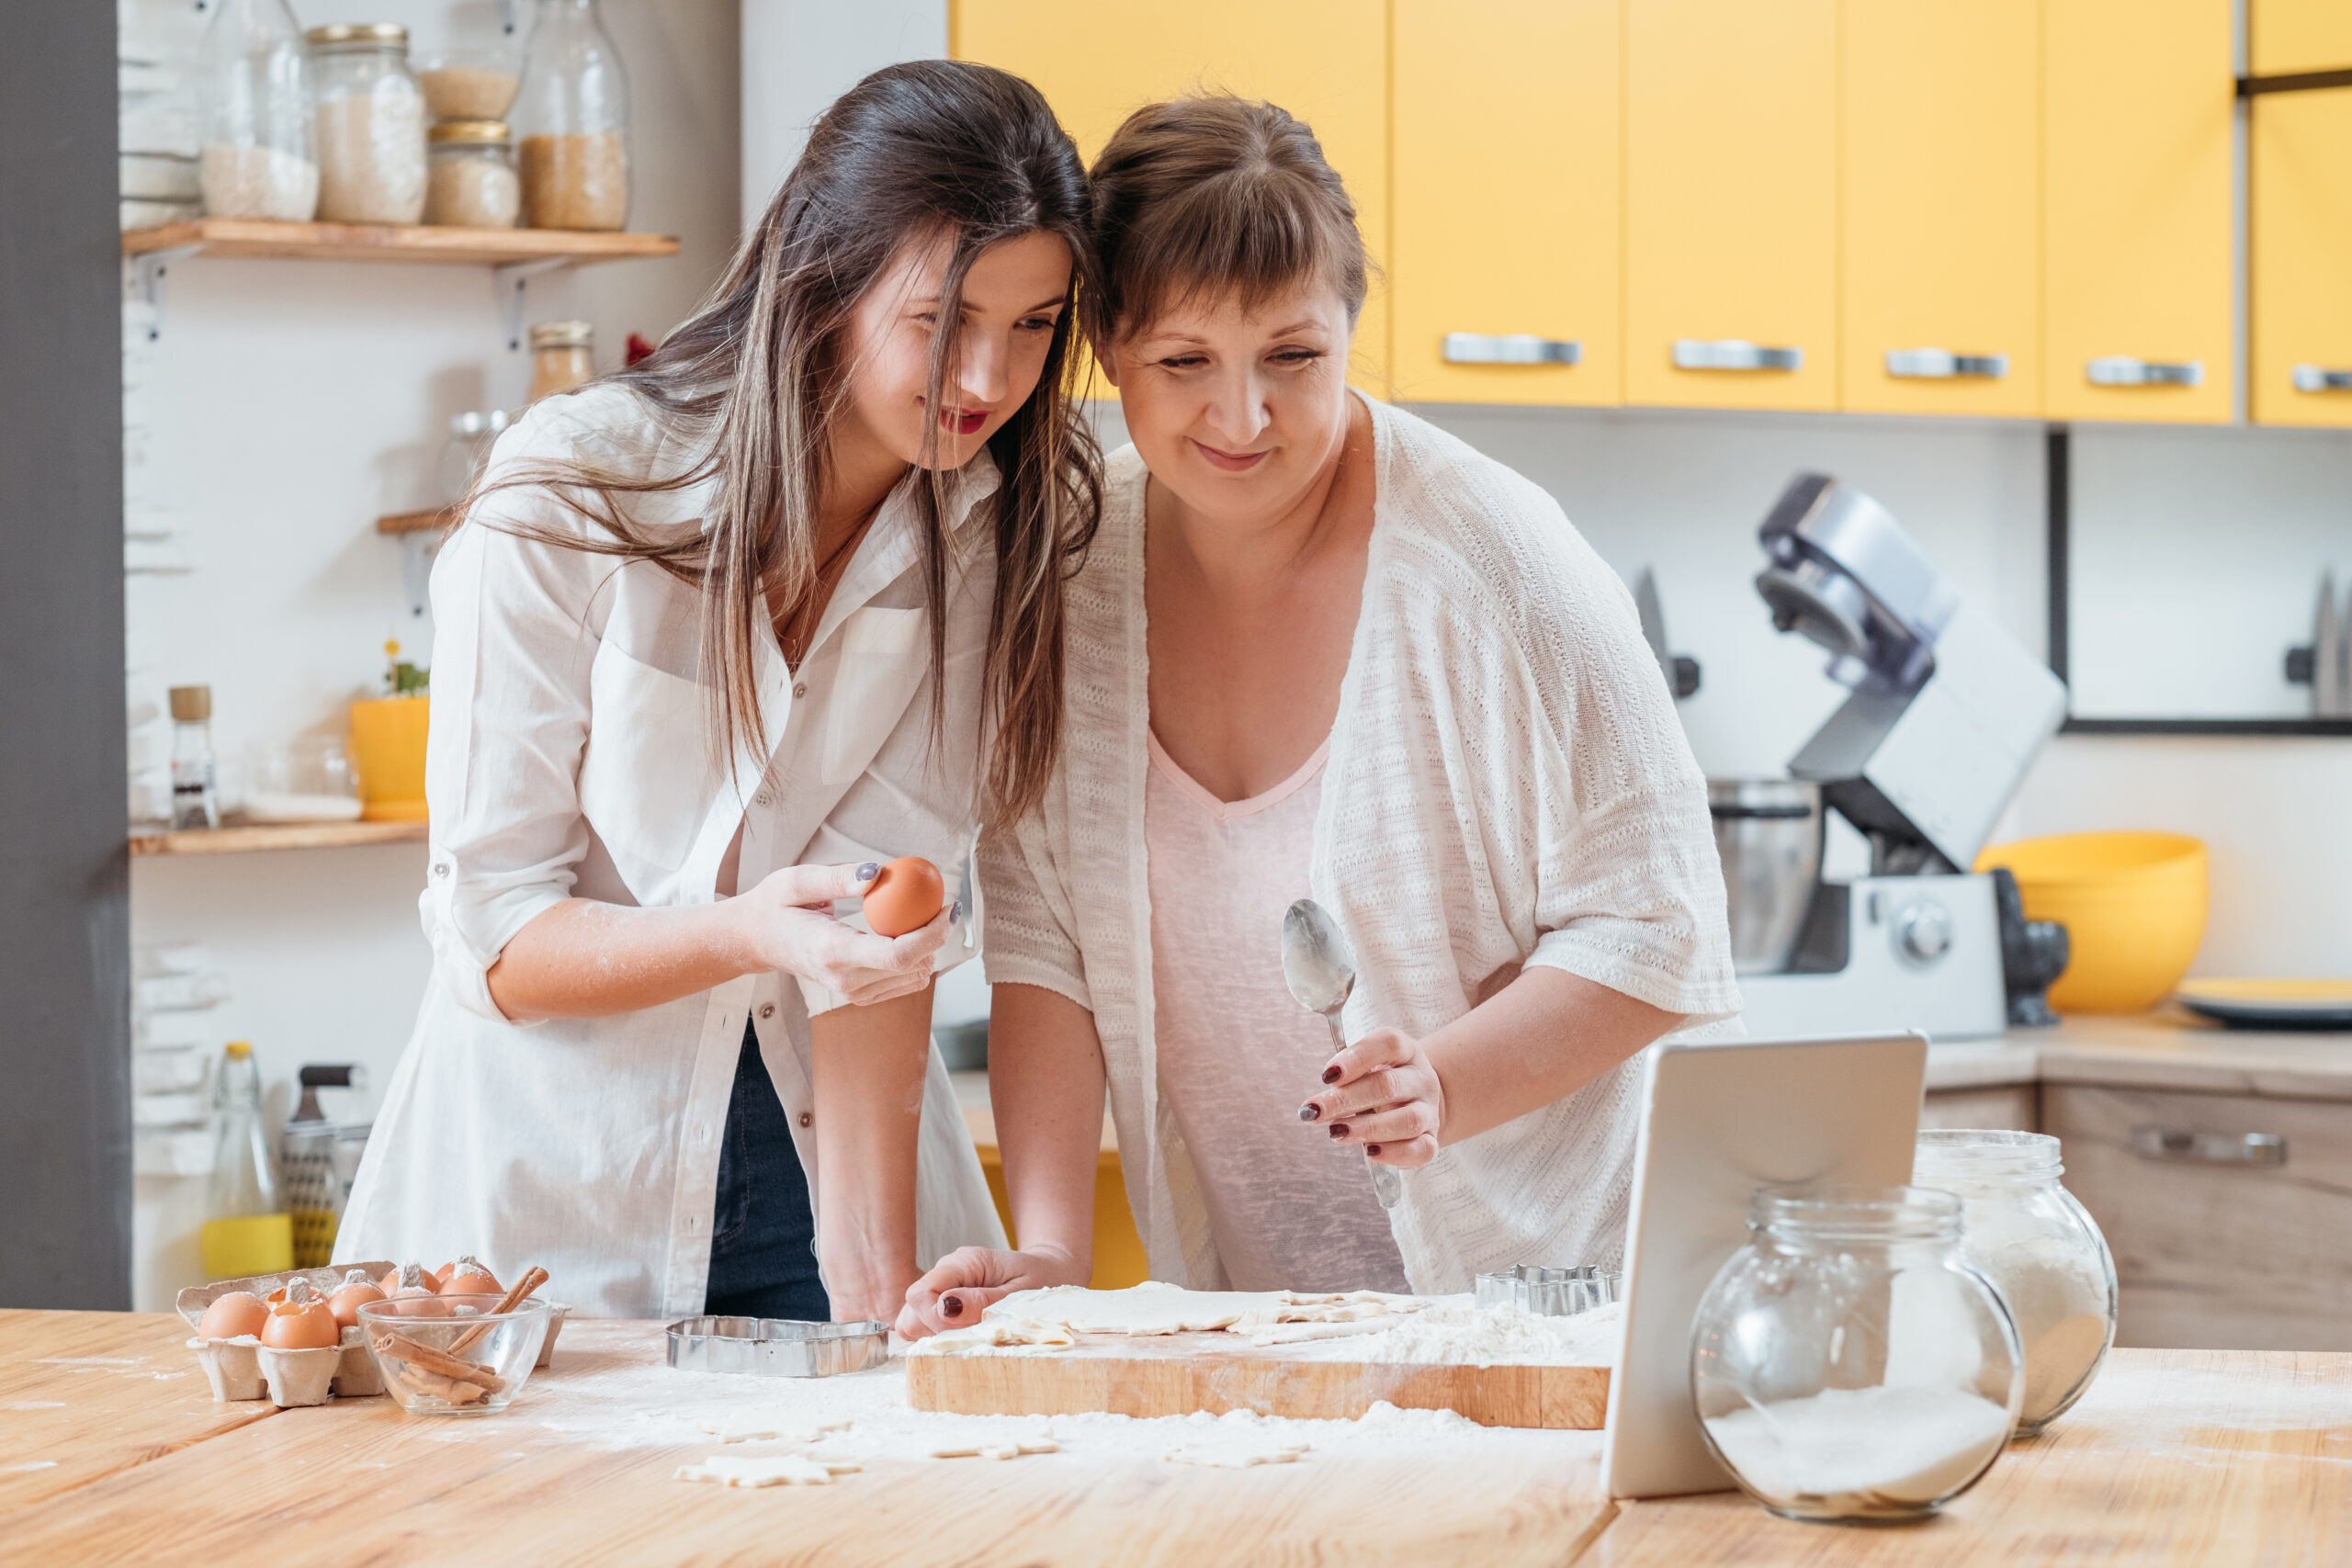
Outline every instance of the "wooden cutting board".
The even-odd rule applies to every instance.
[[[1080,1333],[1076,1345],[1057,1351],[1023,1353],[977,1347],[947,1354],[906,1357],[910,1402],[916,1409],[959,1414],[1112,1414],[1149,1417],[1248,1409],[1269,1416],[1353,1419],[1382,1400],[1404,1408],[1446,1408],[1487,1427],[1600,1430],[1604,1422],[1610,1373],[1608,1367],[1424,1365],[1296,1359],[1300,1346],[1256,1346],[1226,1332],[1147,1337]]]

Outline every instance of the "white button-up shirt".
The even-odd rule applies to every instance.
[[[843,573],[797,671],[763,637],[757,675],[763,735],[723,759],[699,676],[701,591],[654,566],[530,539],[471,520],[441,548],[431,587],[436,629],[427,785],[432,829],[422,920],[435,953],[434,976],[375,1127],[337,1237],[336,1257],[440,1262],[469,1251],[509,1280],[535,1263],[549,1269],[548,1295],[590,1314],[675,1317],[703,1311],[719,1151],[747,1014],[814,1190],[818,1181],[808,1018],[837,998],[770,973],[633,1013],[517,1025],[500,1014],[485,979],[506,942],[536,915],[571,896],[650,908],[712,902],[721,861],[741,829],[739,888],[786,865],[929,857],[961,891],[976,827],[981,680],[995,566],[986,522],[998,475],[985,454],[956,478],[944,663],[945,730],[933,738],[931,659],[913,475],[888,498]],[[654,442],[630,392],[607,387],[539,404],[498,442],[491,478],[549,459],[590,458],[636,475],[673,473],[684,459]],[[1003,1246],[1002,1233],[937,1051],[924,1089],[918,1181],[919,1262],[967,1244]],[[487,503],[500,519],[578,534],[588,526],[543,488],[503,491]],[[711,500],[710,486],[623,499],[640,527],[694,529]],[[968,921],[940,957],[943,967],[970,955]]]

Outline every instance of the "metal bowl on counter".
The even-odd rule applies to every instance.
[[[1736,975],[1777,974],[1787,968],[1802,931],[1820,871],[1824,840],[1824,818],[1819,786],[1804,780],[1756,778],[1708,780],[1709,803],[1715,840],[1726,883],[1729,925]]]

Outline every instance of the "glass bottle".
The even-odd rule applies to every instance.
[[[201,1247],[207,1274],[212,1279],[237,1278],[285,1270],[293,1267],[291,1216],[283,1207],[263,1122],[259,1071],[248,1041],[229,1042],[215,1089],[215,1158],[208,1196],[208,1219],[202,1230]]]
[[[422,92],[407,63],[408,29],[396,24],[343,24],[313,28],[306,35],[313,60],[321,184],[317,217],[330,222],[413,225],[422,220],[426,193],[426,110]]]
[[[453,417],[439,458],[436,475],[440,503],[447,508],[464,503],[488,461],[499,434],[506,428],[509,420],[503,410],[461,412]]]
[[[1715,1276],[1694,1318],[1690,1368],[1692,1396],[1710,1448],[1744,1489],[1776,1514],[1806,1520],[1900,1519],[1931,1513],[1974,1483],[1998,1457],[2015,1425],[2024,1386],[2018,1333],[1999,1295],[1962,1253],[1962,1203],[1952,1194],[1914,1187],[1795,1186],[1761,1188],[1751,1201],[1751,1240]]]
[[[612,231],[626,227],[629,197],[628,85],[619,55],[600,23],[594,0],[533,0],[534,22],[525,48],[523,79],[510,119],[519,136],[524,225],[538,229]]]
[[[207,214],[227,218],[309,221],[318,204],[320,177],[309,69],[300,31],[285,0],[222,0],[205,37],[199,183]]]
[[[1994,1130],[1932,1130],[1918,1134],[1914,1182],[1954,1193],[1963,1201],[1965,1253],[2001,1293],[2018,1327],[2025,1359],[2025,1387],[2018,1435],[2037,1434],[2080,1398],[2094,1380],[2114,1337],[2119,1293],[2111,1254],[2094,1219],[2058,1181],[2064,1170],[2059,1139],[2045,1134]]]
[[[528,395],[530,402],[578,387],[593,378],[593,326],[585,321],[536,322],[529,330],[529,341],[534,358],[533,378]]]
[[[170,771],[172,789],[172,829],[217,829],[220,824],[215,763],[209,731],[211,699],[209,686],[172,687],[169,692],[170,711],[175,723]]]

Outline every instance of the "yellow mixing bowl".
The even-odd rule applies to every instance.
[[[2203,841],[2185,835],[2143,831],[2110,831],[2053,836],[1993,846],[1979,855],[1975,871],[2007,866],[2018,882],[2027,918],[2065,925],[2072,948],[2068,966],[2048,992],[2049,1004],[2059,1012],[2128,1013],[2148,1010],[2169,994],[2186,973],[2202,941],[2208,914],[2208,854]]]

